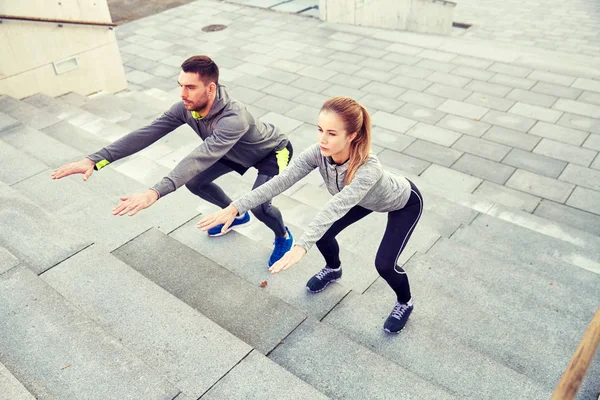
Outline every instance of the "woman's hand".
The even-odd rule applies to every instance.
[[[283,270],[286,270],[292,266],[298,263],[306,253],[306,249],[300,246],[293,246],[291,250],[286,253],[283,257],[269,268],[269,270],[273,275]]]
[[[238,210],[231,204],[226,208],[216,212],[208,215],[199,221],[197,225],[200,230],[206,231],[220,224],[223,224],[222,232],[226,232],[238,214]]]

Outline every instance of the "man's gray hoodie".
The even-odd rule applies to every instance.
[[[271,124],[255,119],[242,103],[230,99],[224,86],[219,86],[213,105],[205,117],[197,119],[185,108],[183,102],[178,102],[151,124],[127,135],[88,157],[95,162],[97,170],[110,163],[140,151],[163,137],[178,127],[186,123],[203,139],[202,143],[179,163],[169,174],[153,187],[161,197],[175,190],[222,158],[247,168],[254,166],[272,152],[282,150],[288,143],[287,137]]]

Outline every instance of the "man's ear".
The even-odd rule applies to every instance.
[[[209,92],[211,95],[215,93],[216,93],[217,89],[217,85],[213,82],[212,81],[209,85]]]

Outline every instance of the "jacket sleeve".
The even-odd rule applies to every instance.
[[[249,127],[248,123],[238,116],[232,115],[221,119],[216,124],[212,133],[205,139],[203,143],[194,150],[182,160],[177,165],[169,174],[153,187],[159,194],[162,197],[174,191],[186,183],[198,174],[208,168],[224,156],[239,140],[247,131]]]
[[[345,215],[350,209],[358,204],[381,178],[383,173],[379,165],[365,165],[362,166],[358,169],[354,178],[350,184],[345,186],[340,192],[332,197],[321,211],[316,216],[296,244],[304,248],[308,251],[314,244],[318,240],[325,234],[332,224]]]
[[[318,166],[317,159],[319,155],[318,146],[312,146],[301,153],[292,161],[290,165],[279,174],[264,184],[258,187],[233,203],[240,215],[241,214],[275,197],[289,188],[295,183],[307,175]]]
[[[96,163],[95,169],[99,170],[110,163],[135,153],[147,147],[163,137],[170,132],[185,123],[185,113],[182,112],[183,103],[178,103],[174,105],[160,117],[154,121],[149,125],[130,133],[97,152],[92,154],[87,157]]]

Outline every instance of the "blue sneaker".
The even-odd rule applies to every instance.
[[[384,323],[384,330],[389,333],[398,333],[404,328],[413,309],[413,302],[412,298],[406,303],[402,303],[396,302],[396,303],[391,313]]]
[[[292,235],[286,226],[286,231],[288,235],[288,238],[283,237],[279,238],[275,238],[274,249],[271,255],[268,263],[269,267],[276,263],[278,261],[292,248],[294,244],[294,240]]]
[[[230,227],[225,232],[221,232],[222,228],[223,228],[223,224],[218,225],[212,228],[207,231],[208,235],[212,237],[216,237],[221,236],[227,233],[233,229],[247,225],[251,222],[251,217],[249,212],[245,212],[242,216],[236,217]]]

